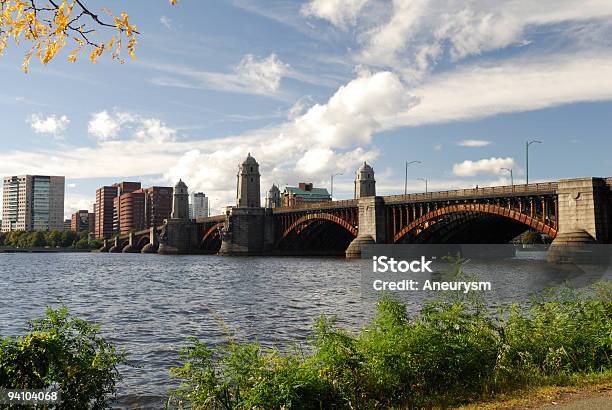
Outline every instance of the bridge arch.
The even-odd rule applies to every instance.
[[[511,221],[518,223],[554,238],[557,234],[556,227],[545,223],[541,220],[537,219],[526,214],[513,209],[495,204],[469,203],[461,203],[440,207],[425,214],[405,226],[394,235],[393,239],[393,243],[397,243],[401,241],[409,234],[419,229],[424,231],[438,224],[444,218],[457,214],[466,213],[498,216]],[[469,222],[467,218],[463,222]]]
[[[335,215],[323,212],[318,213],[310,213],[303,216],[299,218],[295,221],[288,227],[284,231],[282,235],[283,239],[296,230],[305,223],[317,220],[322,221],[327,221],[332,222],[340,226],[354,236],[357,236],[358,232],[357,228],[356,228],[343,219]]]
[[[210,239],[214,236],[218,235],[219,230],[223,227],[224,223],[220,221],[220,223],[215,224],[206,230],[206,231],[203,236],[201,241],[204,242]]]
[[[221,242],[220,229],[224,227],[224,222],[220,222],[213,225],[206,229],[204,233],[200,242],[202,251],[203,249],[207,253],[217,253],[221,246]]]

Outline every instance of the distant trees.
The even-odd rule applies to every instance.
[[[22,231],[13,231],[6,233],[0,233],[0,246],[23,248],[48,247],[55,248],[59,247],[64,248],[74,247],[76,249],[96,249],[101,247],[101,240],[89,240],[89,232],[85,231],[78,232],[68,231],[61,232],[57,231],[34,231],[30,232]]]

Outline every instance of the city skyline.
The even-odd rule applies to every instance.
[[[58,59],[45,68],[32,62],[31,73],[24,76],[20,67],[23,49],[10,48],[0,60],[5,82],[2,92],[3,124],[0,176],[23,174],[66,175],[66,217],[79,209],[91,209],[97,188],[120,180],[140,180],[145,185],[174,185],[181,177],[193,192],[204,191],[214,206],[210,214],[233,202],[237,165],[249,150],[261,164],[262,196],[274,182],[283,187],[305,181],[329,188],[331,174],[343,173],[334,179],[334,197],[352,198],[354,172],[365,159],[376,168],[379,194],[404,193],[404,162],[421,160],[409,168],[408,191],[424,191],[422,179],[427,179],[430,190],[509,184],[511,175],[501,168],[513,169],[515,183],[525,182],[525,141],[537,139],[543,143],[531,147],[530,181],[590,175],[610,176],[612,85],[605,81],[612,73],[612,48],[610,44],[612,5],[598,2],[475,2],[468,7],[451,2],[381,2],[370,0],[325,2],[317,1],[264,3],[244,0],[228,2],[212,1],[206,6],[181,3],[171,8],[164,1],[125,5],[115,1],[105,2],[113,12],[125,8],[144,34],[137,48],[138,60],[121,65],[103,59],[95,66],[84,60],[71,65]]]

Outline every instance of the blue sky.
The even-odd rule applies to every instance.
[[[608,1],[557,1],[345,0],[287,0],[179,1],[175,8],[163,0],[134,1],[88,1],[92,9],[108,8],[114,12],[127,11],[140,31],[135,60],[120,64],[103,57],[95,66],[84,56],[71,65],[62,53],[46,67],[33,61],[29,75],[20,71],[24,48],[11,46],[0,59],[1,175],[29,173],[67,175],[66,214],[78,208],[91,208],[97,186],[123,180],[142,180],[145,185],[172,184],[182,177],[192,189],[206,192],[215,208],[233,203],[236,166],[249,151],[262,164],[262,193],[274,182],[283,185],[307,181],[328,187],[331,172],[344,174],[335,178],[334,195],[339,198],[351,198],[353,173],[364,159],[375,167],[379,195],[403,192],[404,161],[420,160],[423,164],[410,166],[409,191],[423,191],[422,177],[436,190],[510,183],[502,167],[513,168],[516,182],[525,180],[524,140],[537,139],[543,143],[531,146],[530,179],[534,181],[571,177],[612,175],[612,39],[612,3]]]

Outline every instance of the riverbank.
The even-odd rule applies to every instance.
[[[71,248],[61,248],[39,247],[27,248],[5,247],[0,247],[0,253],[89,253],[92,251],[89,249],[78,249],[70,247]]]
[[[455,408],[457,410],[476,410],[511,409],[515,410],[524,409],[545,409],[554,407],[556,409],[583,409],[588,408],[593,410],[609,408],[609,403],[612,403],[612,372],[587,375],[573,381],[567,386],[548,386],[532,388],[516,391],[506,395],[499,395],[490,401],[481,402]],[[602,406],[607,403],[608,407]]]

